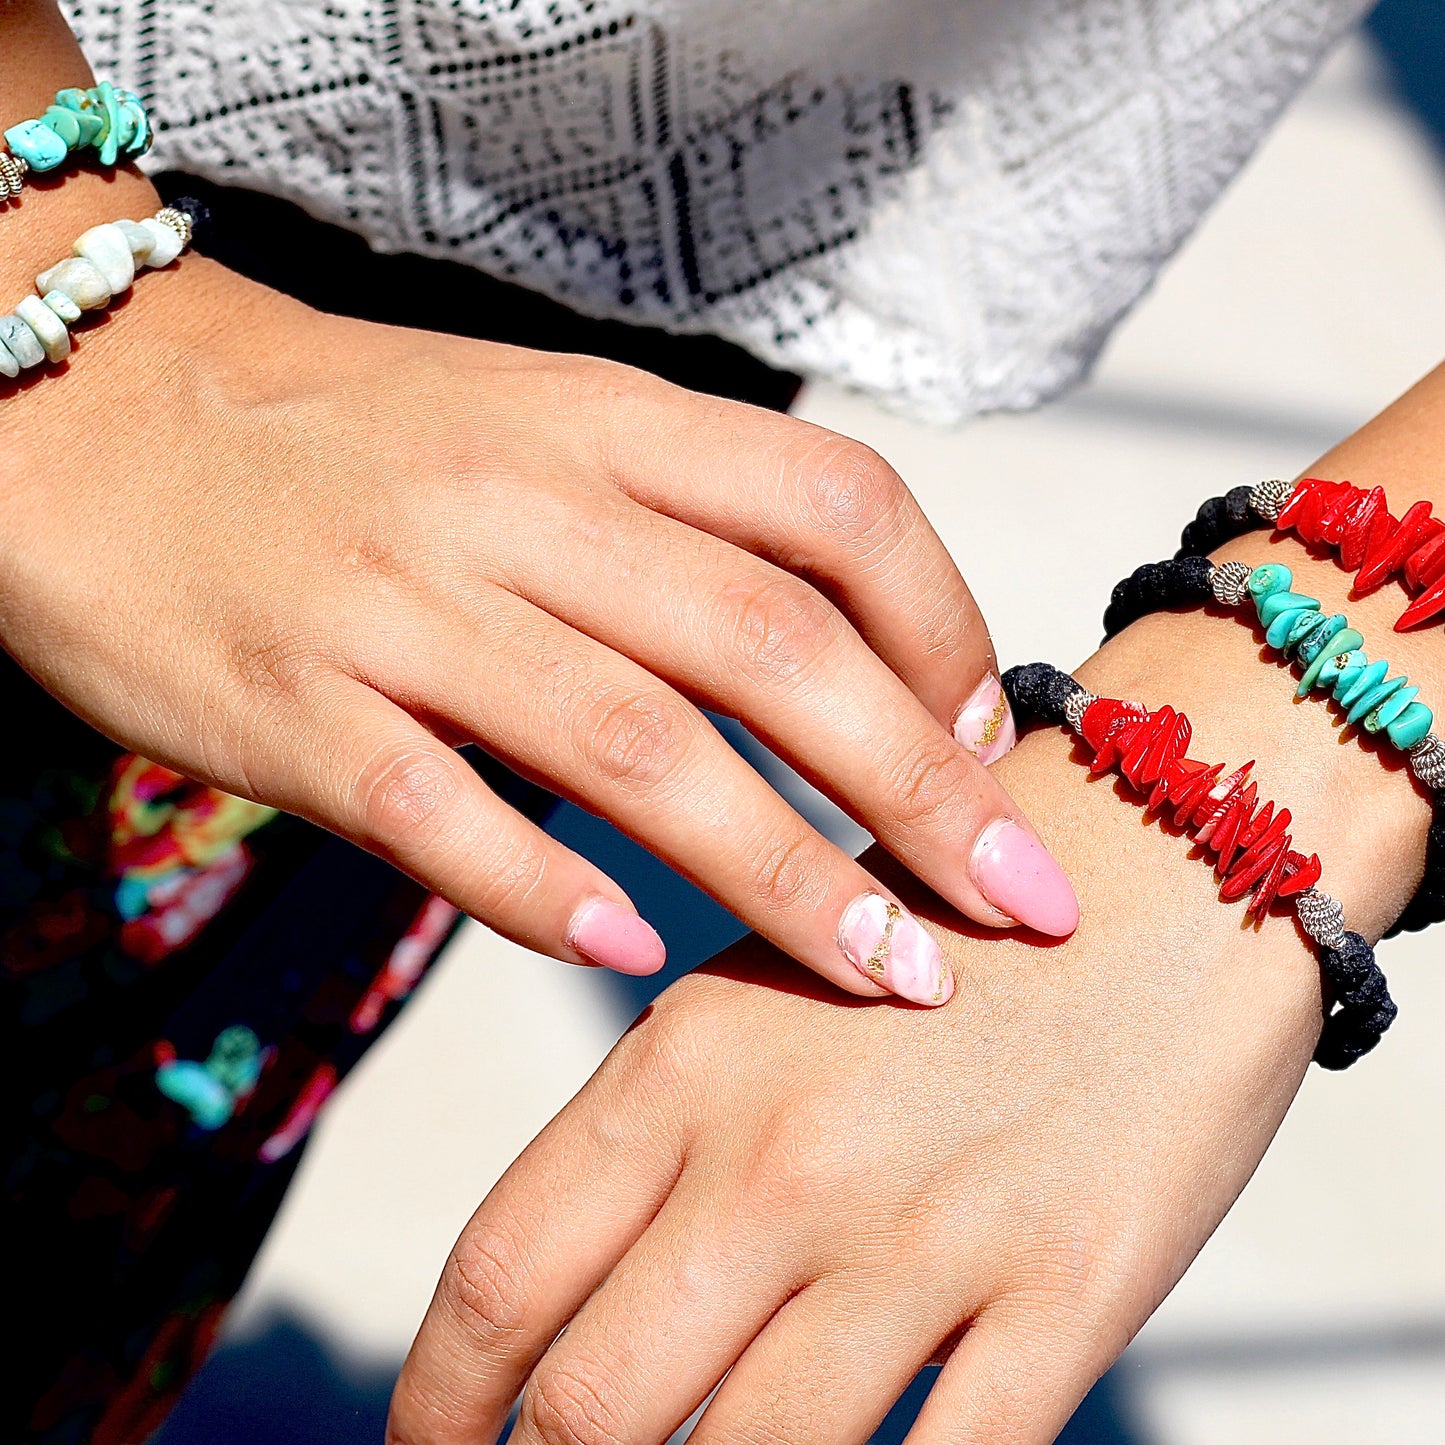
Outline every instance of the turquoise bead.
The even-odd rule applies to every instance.
[[[1307,666],[1314,662],[1336,636],[1349,629],[1347,618],[1341,614],[1320,617],[1308,634],[1300,638],[1295,649],[1295,658]],[[1336,646],[1330,650],[1337,654],[1341,650]]]
[[[1368,732],[1377,733],[1384,729],[1402,713],[1418,695],[1420,689],[1413,685],[1400,688],[1391,696],[1364,717],[1364,727]]]
[[[1281,613],[1302,608],[1318,611],[1320,607],[1319,601],[1306,595],[1288,591],[1276,591],[1260,599],[1257,604],[1260,621],[1267,628]]]
[[[94,89],[104,109],[107,121],[107,128],[99,146],[99,159],[103,165],[115,165],[122,140],[122,120],[118,102],[113,88],[109,82],[101,81]]]
[[[1287,650],[1290,639],[1314,624],[1319,614],[1311,609],[1303,608],[1295,608],[1280,612],[1269,625],[1266,631],[1267,644],[1277,650]]]
[[[46,111],[41,119],[65,144],[69,150],[74,150],[80,144],[81,126],[77,114],[63,107],[51,106]]]
[[[1312,661],[1302,677],[1297,688],[1297,696],[1302,697],[1317,686],[1323,689],[1330,688],[1340,676],[1342,669],[1335,661],[1340,658],[1357,658],[1358,662],[1344,664],[1363,666],[1366,660],[1363,652],[1356,651],[1363,646],[1363,636],[1352,628],[1346,628],[1331,637],[1331,646],[1322,650]]]
[[[1291,569],[1281,564],[1264,564],[1252,570],[1246,584],[1248,592],[1256,601],[1272,593],[1288,590],[1291,585],[1293,578]]]
[[[1407,750],[1419,742],[1429,733],[1433,719],[1431,709],[1418,702],[1412,702],[1397,719],[1388,725],[1385,731],[1388,739],[1394,746],[1402,750]]]
[[[1368,691],[1385,680],[1390,665],[1385,661],[1381,660],[1368,664],[1357,672],[1352,669],[1343,671],[1335,689],[1335,699],[1345,708],[1349,708]]]
[[[54,169],[65,160],[69,152],[64,140],[42,120],[32,118],[4,131],[4,138],[12,154],[25,160],[33,171],[42,172]]]
[[[4,344],[0,342],[0,375],[10,379],[18,376],[21,368],[17,359]]]
[[[1407,678],[1401,675],[1383,681],[1361,693],[1350,707],[1346,720],[1349,725],[1358,724],[1370,713],[1406,684]]]
[[[91,104],[89,93],[84,89],[72,87],[63,89],[57,92],[55,98],[55,105],[78,112],[89,109]]]

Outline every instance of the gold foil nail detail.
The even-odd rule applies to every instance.
[[[886,918],[884,930],[878,943],[864,965],[864,971],[871,977],[879,979],[884,972],[890,955],[893,936],[897,922],[901,916],[902,911],[896,903],[885,900]]]

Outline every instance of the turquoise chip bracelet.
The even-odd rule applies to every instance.
[[[1243,562],[1229,562],[1212,569],[1209,587],[1218,601],[1232,606],[1251,600],[1265,632],[1267,644],[1303,669],[1295,692],[1301,698],[1313,691],[1329,692],[1345,714],[1346,724],[1359,726],[1415,759],[1416,750],[1423,749],[1434,756],[1440,748],[1431,731],[1434,715],[1404,674],[1391,675],[1388,661],[1370,661],[1364,650],[1364,639],[1343,614],[1324,614],[1318,599],[1292,591],[1293,575],[1289,567],[1274,562],[1251,568]]]
[[[2,132],[8,151],[0,152],[0,202],[19,196],[29,172],[42,173],[55,169],[77,152],[93,151],[105,167],[141,155],[151,146],[153,131],[145,106],[136,94],[103,81],[90,88],[69,88],[60,90],[42,116],[19,122]]]
[[[138,270],[164,267],[176,259],[190,244],[195,220],[184,202],[175,207],[165,207],[141,221],[122,220],[89,228],[73,245],[73,254],[41,272],[36,279],[36,292],[19,303],[11,314],[0,316],[0,375],[11,378],[43,362],[61,362],[71,351],[72,339],[68,328],[87,311],[102,309],[131,286]]]

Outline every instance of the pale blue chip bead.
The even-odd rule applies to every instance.
[[[42,301],[60,320],[68,325],[77,322],[82,314],[81,309],[72,298],[64,292],[57,289],[51,289],[42,296]]]
[[[39,172],[49,171],[63,163],[69,152],[64,140],[40,119],[30,119],[4,130],[4,138],[12,154],[26,161],[32,170]]]
[[[1343,671],[1335,690],[1335,697],[1342,707],[1349,708],[1362,696],[1385,680],[1390,666],[1386,661],[1381,660],[1369,664],[1355,674],[1352,670]]]
[[[1385,730],[1388,740],[1396,747],[1402,750],[1408,750],[1423,739],[1429,733],[1434,716],[1427,706],[1418,702],[1412,702]]]
[[[1346,718],[1347,724],[1354,725],[1359,723],[1371,712],[1403,687],[1408,680],[1403,674],[1392,678],[1388,678],[1359,694],[1350,707]]]
[[[113,223],[125,237],[129,245],[134,260],[138,268],[147,261],[156,247],[156,239],[148,229],[139,223],[124,218]]]
[[[18,361],[5,345],[0,342],[0,375],[9,378],[18,377],[21,368]]]
[[[63,360],[71,351],[71,339],[67,328],[57,315],[36,296],[31,295],[24,298],[16,307],[15,314],[31,328],[44,349],[47,360],[53,363]]]
[[[1267,628],[1281,613],[1301,609],[1319,611],[1320,605],[1319,600],[1287,590],[1272,592],[1258,601],[1258,612],[1261,623]]]
[[[22,368],[28,368],[39,364],[45,360],[45,351],[36,335],[26,323],[15,314],[0,315],[0,340],[14,356]]]
[[[135,261],[127,238],[113,222],[90,227],[73,244],[73,255],[88,261],[101,272],[113,295],[119,295],[133,284],[135,272]]]
[[[1377,733],[1388,727],[1415,699],[1419,693],[1419,687],[1411,685],[1397,689],[1389,698],[1368,713],[1364,719],[1364,727],[1368,732]]]
[[[153,250],[144,263],[148,267],[157,269],[168,265],[180,255],[183,247],[179,232],[150,216],[136,223],[150,234],[155,244]]]
[[[1297,696],[1303,697],[1314,688],[1328,689],[1335,683],[1345,666],[1364,666],[1366,659],[1364,653],[1356,649],[1362,648],[1364,637],[1357,631],[1348,627],[1332,635],[1330,647],[1322,649],[1309,665],[1297,687]]]

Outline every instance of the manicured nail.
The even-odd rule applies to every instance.
[[[1043,845],[1027,830],[1013,822],[1002,818],[985,829],[976,842],[972,857],[972,873],[978,888],[993,906],[1016,921],[1039,932],[1061,937],[1071,934],[1079,923],[1079,902],[1066,876]]]
[[[585,903],[574,916],[567,934],[567,943],[588,961],[627,975],[650,975],[662,968],[666,957],[665,944],[652,926],[634,912],[609,900],[598,898]]]
[[[1018,738],[1009,703],[998,678],[990,671],[967,701],[954,724],[953,732],[957,741],[987,766],[1011,750]]]
[[[867,892],[852,901],[843,914],[838,931],[838,942],[845,956],[864,976],[906,1000],[932,1006],[945,1003],[954,991],[954,979],[935,941],[907,911],[876,893]]]

